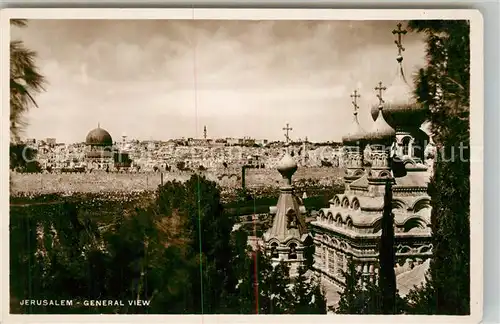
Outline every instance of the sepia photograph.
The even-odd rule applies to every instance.
[[[1,42],[8,52],[9,73],[2,73],[5,94],[2,117],[11,126],[1,134],[9,153],[9,171],[3,166],[10,197],[3,222],[8,229],[6,269],[8,273],[8,314],[21,315],[116,314],[235,315],[297,314],[352,315],[449,315],[469,317],[480,302],[482,283],[482,242],[482,211],[476,208],[482,201],[482,170],[475,179],[473,169],[482,168],[482,133],[482,77],[473,103],[472,73],[482,73],[482,49],[473,56],[472,35],[483,35],[478,12],[426,17],[417,10],[411,15],[386,15],[388,19],[346,15],[332,19],[240,18],[197,18],[188,14],[177,18],[85,18],[78,19],[9,14],[2,17],[10,38]]]

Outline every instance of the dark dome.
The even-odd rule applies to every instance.
[[[428,110],[422,105],[416,102],[413,93],[412,88],[408,83],[405,77],[401,64],[399,64],[395,80],[387,90],[384,95],[385,102],[383,112],[383,117],[391,127],[398,129],[409,130],[419,128],[427,118]],[[379,112],[379,104],[377,103],[371,107],[371,113],[373,120],[377,119]]]
[[[96,129],[91,130],[88,134],[86,138],[86,144],[88,145],[105,146],[111,146],[113,143],[111,135],[107,131],[103,129],[98,126]]]

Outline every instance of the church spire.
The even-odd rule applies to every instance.
[[[272,227],[264,234],[264,241],[273,261],[278,262],[280,261],[291,262],[291,273],[292,277],[296,273],[299,263],[305,262],[303,252],[306,245],[311,244],[311,240],[305,220],[305,215],[306,211],[300,198],[295,195],[292,179],[293,174],[297,171],[297,164],[292,156],[287,151],[282,159],[278,164],[277,169],[282,176],[285,182],[280,189],[280,195],[276,206],[270,207],[270,213],[273,217]]]

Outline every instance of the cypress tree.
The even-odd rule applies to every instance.
[[[470,189],[469,109],[470,51],[469,21],[451,20],[434,20],[432,21],[409,21],[409,28],[426,34],[427,52],[427,63],[415,77],[416,88],[415,92],[418,102],[429,107],[433,137],[437,150],[436,161],[434,165],[434,174],[429,185],[429,193],[431,197],[432,213],[431,217],[433,237],[434,255],[430,265],[429,280],[426,287],[410,294],[410,302],[415,312],[434,314],[465,315],[470,313],[470,207],[469,203]]]
[[[392,184],[390,179],[385,185],[384,206],[381,224],[382,230],[379,249],[380,271],[380,276],[381,306],[381,310],[383,314],[395,314],[396,288],[396,281],[394,267],[395,262],[394,245],[394,216],[392,212]]]

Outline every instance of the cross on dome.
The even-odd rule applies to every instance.
[[[357,103],[357,99],[361,97],[361,95],[359,95],[357,90],[354,90],[354,93],[349,97],[353,98],[352,105],[353,103],[354,109],[354,115],[357,115],[357,110],[358,112],[359,107]]]
[[[401,62],[403,58],[402,57],[402,52],[406,50],[405,49],[402,45],[402,35],[405,35],[407,32],[407,30],[403,29],[401,29],[402,25],[403,24],[399,23],[397,25],[397,29],[395,29],[391,32],[395,35],[396,33],[398,38],[399,39],[395,40],[395,44],[397,45],[398,51],[398,59],[397,57],[398,62]]]
[[[388,89],[384,86],[383,86],[382,82],[379,82],[377,87],[373,88],[379,92],[377,95],[377,97],[379,100],[379,104],[381,107],[384,103],[385,102],[382,96],[383,91],[387,90]]]
[[[286,125],[287,126],[282,129],[285,131],[286,131],[285,136],[286,143],[288,144],[290,140],[289,133],[289,131],[293,130],[293,128],[289,127],[289,123],[287,121]]]
[[[366,133],[360,125],[358,121],[358,117],[357,117],[359,106],[356,100],[362,96],[358,92],[358,90],[354,90],[353,94],[350,95],[351,98],[353,98],[352,102],[354,109],[354,114],[353,112],[354,118],[350,130],[342,137],[342,141],[344,145],[349,146],[361,146],[361,141],[365,138]]]

